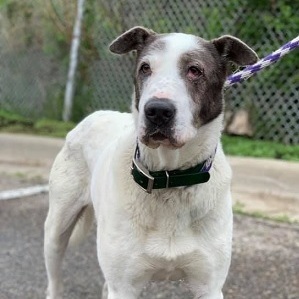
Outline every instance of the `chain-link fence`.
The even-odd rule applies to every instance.
[[[61,116],[61,105],[59,106],[55,100],[55,93],[63,94],[65,83],[66,74],[62,69],[55,67],[55,63],[39,50],[32,50],[19,53],[10,52],[0,53],[0,109],[11,111],[26,117],[35,119],[43,117],[54,116]],[[52,98],[51,102],[48,98]]]
[[[133,88],[134,55],[115,56],[108,52],[107,48],[110,42],[122,32],[136,25],[148,27],[160,33],[177,31],[196,34],[206,39],[211,39],[224,34],[235,35],[255,49],[262,58],[299,34],[299,4],[293,1],[283,0],[264,1],[256,0],[239,0],[207,1],[185,0],[181,1],[157,0],[148,1],[140,0],[98,0],[100,1],[88,1],[83,25],[83,41],[81,48],[80,70],[78,76],[74,110],[75,115],[80,111],[81,115],[100,109],[129,110]],[[299,51],[297,50],[283,58],[277,63],[245,82],[230,88],[225,93],[227,110],[233,112],[244,108],[248,113],[254,137],[288,143],[299,144]],[[41,115],[47,107],[58,111],[62,107],[54,108],[62,101],[52,99],[62,97],[65,82],[66,64],[62,66],[56,61],[53,62],[51,72],[51,62],[42,50],[40,56],[32,53],[26,59],[31,71],[17,72],[25,61],[20,55],[8,57],[2,53],[0,47],[0,63],[2,69],[6,70],[5,76],[0,77],[0,106],[8,105],[18,107],[25,112],[25,106],[28,112],[31,107]],[[85,51],[88,46],[91,52]],[[87,34],[89,39],[84,38]]]

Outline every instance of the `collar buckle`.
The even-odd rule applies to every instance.
[[[141,189],[150,194],[151,194],[154,184],[154,177],[150,175],[149,171],[134,157],[133,160],[133,164],[131,168],[133,171],[133,165],[135,166],[137,170],[141,173],[148,179],[148,183],[146,188],[144,188],[139,184],[137,185],[139,185]]]

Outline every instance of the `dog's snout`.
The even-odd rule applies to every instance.
[[[146,118],[152,123],[156,125],[161,125],[165,124],[169,122],[174,118],[175,114],[175,106],[171,103],[169,99],[158,99],[154,98],[156,99],[152,99],[145,105],[144,110]]]

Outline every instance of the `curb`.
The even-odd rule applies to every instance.
[[[49,186],[47,185],[38,185],[30,187],[17,189],[13,190],[9,190],[0,192],[0,201],[3,200],[17,199],[20,198],[27,197],[35,195],[42,193],[47,193],[49,190]]]

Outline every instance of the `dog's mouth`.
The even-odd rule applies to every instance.
[[[161,145],[172,149],[180,148],[182,145],[178,143],[172,135],[171,131],[165,131],[158,129],[151,132],[148,132],[141,140],[144,144],[151,148],[157,148]]]
[[[170,139],[166,136],[167,135],[161,132],[156,132],[154,133],[149,135],[149,137],[155,141],[162,141],[166,139]]]

